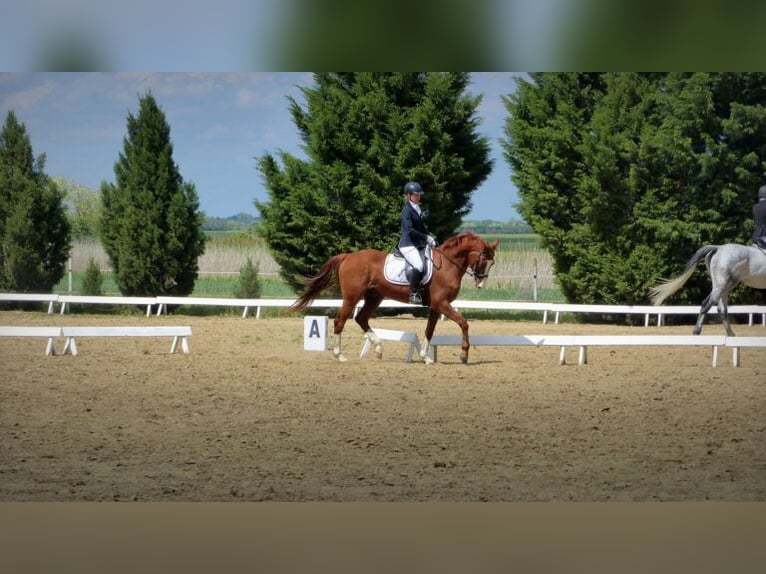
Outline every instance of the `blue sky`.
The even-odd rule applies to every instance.
[[[287,95],[303,102],[298,87],[312,85],[311,73],[255,72],[251,73],[0,73],[0,122],[11,108],[27,128],[35,155],[46,153],[46,173],[51,176],[65,176],[84,186],[98,189],[102,181],[114,181],[113,166],[122,148],[128,112],[137,113],[138,97],[150,89],[163,110],[170,125],[175,158],[184,179],[195,184],[203,211],[210,216],[224,217],[242,212],[258,215],[253,200],[267,200],[268,196],[254,158],[268,152],[283,151],[302,156],[300,138],[288,111]],[[500,146],[506,113],[500,97],[513,91],[515,83],[511,72],[473,73],[470,92],[485,95],[478,114],[482,122],[478,131],[489,138],[494,165],[492,175],[472,194],[473,208],[467,219],[506,221],[519,218],[513,205],[519,200]]]

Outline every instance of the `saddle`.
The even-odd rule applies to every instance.
[[[384,276],[389,282],[399,285],[409,285],[409,281],[407,277],[408,273],[412,268],[403,257],[397,246],[393,252],[387,255],[384,264]],[[425,263],[423,277],[420,284],[425,284],[431,280],[433,272],[432,249],[429,245],[425,250],[420,251]]]

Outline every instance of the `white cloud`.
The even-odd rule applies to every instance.
[[[251,108],[255,103],[257,99],[256,94],[252,90],[248,89],[240,89],[236,91],[236,103],[239,108]]]
[[[56,82],[48,80],[40,84],[34,85],[29,88],[7,94],[3,99],[3,108],[18,110],[22,110],[35,105],[45,100],[56,89]]]

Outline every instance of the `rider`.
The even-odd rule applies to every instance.
[[[754,244],[762,248],[766,248],[766,185],[762,185],[758,191],[758,202],[753,206],[752,210],[755,226],[753,237]]]
[[[410,280],[409,304],[422,304],[422,298],[420,292],[420,283],[422,279],[424,268],[424,263],[420,251],[428,245],[436,246],[436,239],[428,233],[424,221],[424,215],[420,205],[423,190],[419,182],[411,181],[404,186],[404,193],[407,199],[401,213],[401,237],[398,244],[399,250],[405,259],[413,268]]]

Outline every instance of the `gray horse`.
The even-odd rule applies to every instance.
[[[712,290],[702,303],[693,333],[697,336],[701,332],[705,316],[713,304],[717,304],[717,308],[728,336],[735,336],[729,323],[727,303],[730,291],[740,283],[758,289],[766,289],[766,251],[758,247],[735,244],[724,244],[722,245],[707,245],[700,248],[689,260],[682,274],[674,279],[665,281],[649,290],[652,303],[659,305],[668,297],[680,289],[693,273],[698,262],[704,257],[706,265],[712,281]]]

